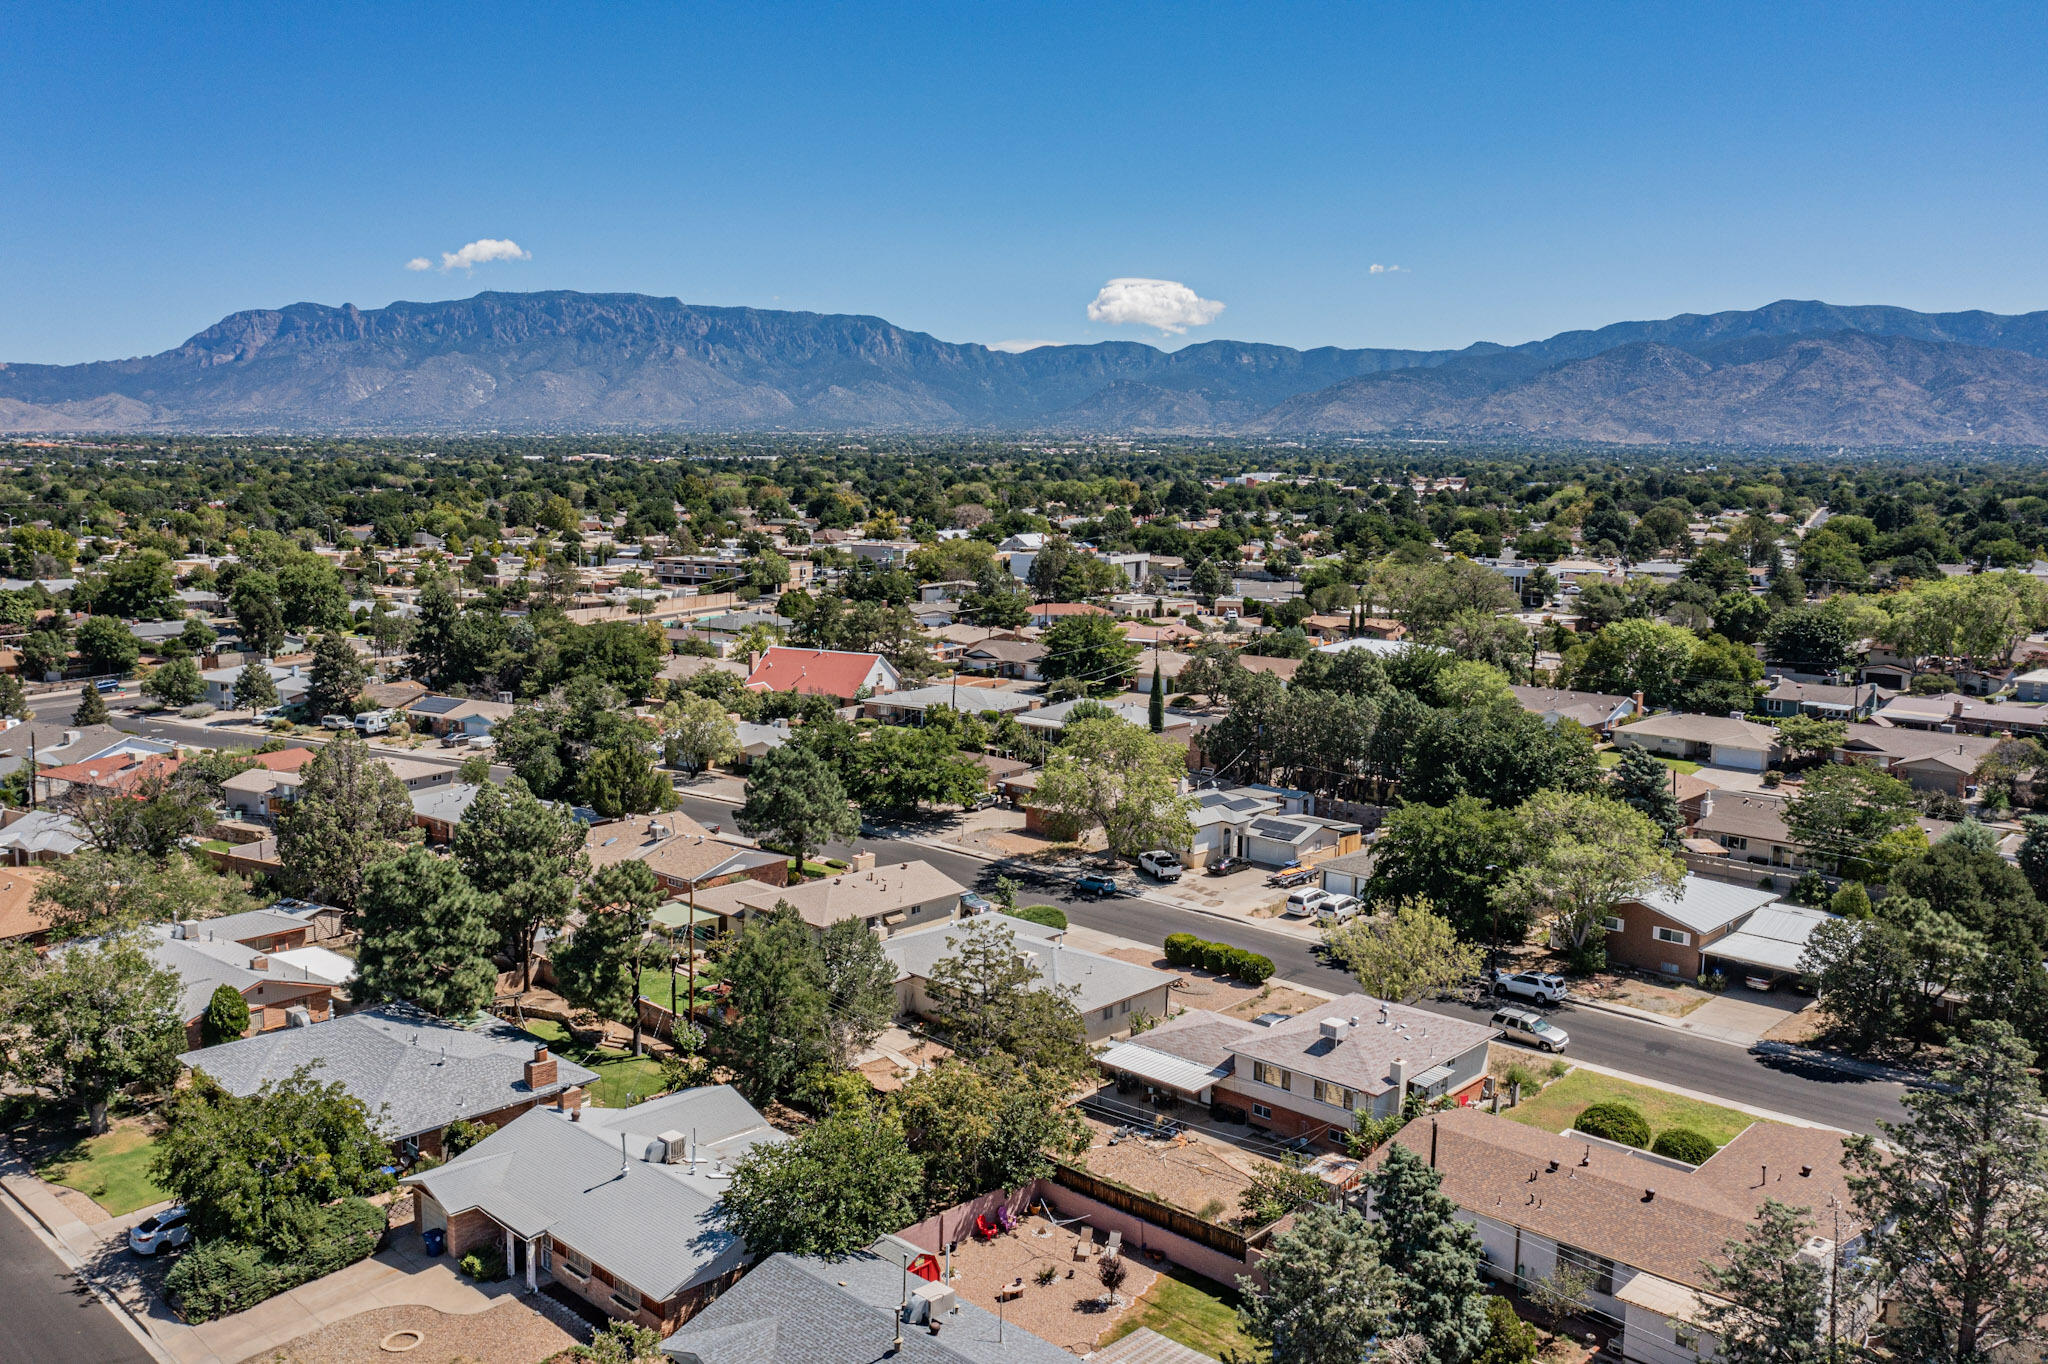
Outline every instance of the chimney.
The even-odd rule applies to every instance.
[[[854,872],[872,871],[876,864],[876,855],[873,851],[855,852],[850,863],[850,870]]]
[[[525,1081],[530,1091],[536,1090],[554,1085],[558,1078],[557,1062],[549,1053],[545,1045],[536,1046],[534,1056],[524,1067]]]
[[[556,1106],[558,1110],[568,1112],[574,1120],[588,1099],[587,1092],[580,1086],[572,1086],[556,1095]]]
[[[1958,720],[1963,717],[1967,703],[1962,697],[1958,696],[1951,702],[1951,718]]]
[[[1641,713],[1646,711],[1645,694],[1639,690],[1632,694],[1632,699],[1638,712]]]
[[[1702,821],[1710,817],[1713,811],[1713,796],[1711,790],[1701,795],[1700,806],[1700,817]]]
[[[1395,1101],[1397,1106],[1405,1100],[1407,1092],[1406,1088],[1408,1063],[1406,1059],[1397,1057],[1390,1062],[1389,1067],[1390,1083],[1395,1095]]]
[[[248,969],[255,971],[267,971],[269,966],[269,960],[266,955],[258,954],[250,959]]]

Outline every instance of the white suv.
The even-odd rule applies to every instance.
[[[1519,972],[1497,970],[1492,973],[1492,990],[1495,995],[1510,995],[1546,1004],[1555,1004],[1563,1001],[1567,993],[1567,983],[1562,976],[1551,973]]]
[[[1330,892],[1316,887],[1301,887],[1290,894],[1283,912],[1286,917],[1307,917],[1316,913],[1323,904],[1336,899]]]
[[[1154,850],[1142,853],[1138,859],[1140,870],[1162,882],[1177,882],[1183,874],[1182,862],[1174,853],[1164,850]]]

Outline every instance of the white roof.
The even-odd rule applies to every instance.
[[[1131,1074],[1160,1085],[1189,1093],[1195,1093],[1232,1074],[1233,1066],[1229,1061],[1210,1067],[1133,1042],[1112,1046],[1099,1057],[1100,1064],[1110,1069]]]
[[[1635,897],[1629,902],[1640,904],[1698,933],[1705,933],[1729,924],[1777,900],[1777,894],[1687,874],[1676,897],[1657,891]]]
[[[1797,971],[1812,932],[1823,923],[1838,917],[1821,910],[1787,904],[1773,904],[1757,910],[1737,931],[1703,949],[1707,954],[1752,966],[1789,973]]]
[[[356,964],[350,958],[318,946],[307,946],[270,953],[272,960],[283,962],[304,972],[308,979],[334,985],[346,985],[356,974]]]

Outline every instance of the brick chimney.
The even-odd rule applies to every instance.
[[[530,1092],[554,1085],[557,1081],[557,1062],[549,1053],[546,1046],[536,1046],[533,1058],[525,1064],[525,1080]]]
[[[556,1095],[556,1108],[572,1113],[580,1111],[587,1101],[588,1097],[587,1091],[582,1086],[573,1086]]]

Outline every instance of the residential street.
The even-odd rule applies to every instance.
[[[0,1198],[0,1259],[0,1318],[6,1325],[0,1332],[0,1364],[149,1364],[151,1357],[63,1262],[39,1240],[10,1201]]]
[[[1568,1004],[1555,1011],[1560,1023],[1572,1034],[1571,1057],[1739,1102],[1857,1131],[1874,1131],[1877,1119],[1899,1119],[1901,1085],[1767,1055],[1649,1023]],[[1077,924],[1150,944],[1160,943],[1168,933],[1186,932],[1263,953],[1273,959],[1281,976],[1335,992],[1356,990],[1354,978],[1322,961],[1313,944],[1293,934],[1199,913],[1133,894],[1105,901],[1076,896],[1064,885],[1031,886],[1029,901],[1059,904]],[[983,893],[992,888],[997,870],[979,859],[906,841],[867,837],[827,850],[839,858],[854,850],[873,851],[883,860],[924,860]],[[732,827],[733,806],[685,794],[681,807],[700,822]],[[1484,1018],[1492,1004],[1424,1002],[1423,1007],[1442,1013]],[[1135,873],[1118,877],[1127,886],[1138,883]]]

